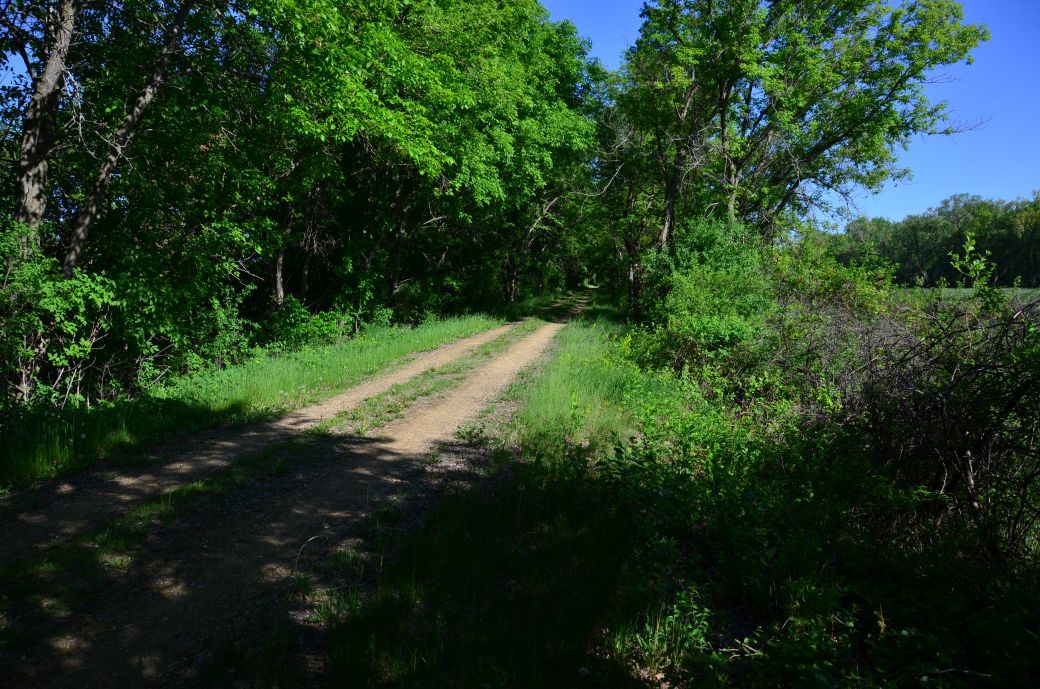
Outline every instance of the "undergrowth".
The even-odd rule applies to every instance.
[[[778,271],[758,286],[766,310],[758,313],[730,295],[673,293],[670,319],[659,329],[576,322],[562,331],[553,361],[512,390],[519,406],[509,435],[517,453],[508,478],[445,496],[415,532],[404,535],[369,594],[355,593],[332,620],[331,663],[340,680],[361,686],[842,687],[1034,687],[1040,648],[1035,621],[1040,612],[1040,581],[1035,566],[1035,530],[1013,531],[992,520],[1013,497],[1000,481],[961,495],[956,472],[1004,472],[1026,489],[1021,505],[1033,504],[1022,434],[1036,428],[1026,387],[1000,383],[1016,365],[1028,377],[1035,368],[1037,331],[1018,306],[1006,311],[1001,293],[981,287],[965,300],[940,301],[928,311],[906,311],[876,273],[838,266],[824,256],[790,254],[711,270]],[[911,425],[940,405],[948,423],[959,423],[965,372],[975,368],[982,393],[966,406],[967,422],[997,424],[985,433],[989,455],[958,464],[956,437],[927,440]],[[917,443],[949,468],[950,475],[933,488]],[[934,386],[931,400],[890,387],[904,378]],[[901,404],[877,430],[868,423],[884,401]],[[844,365],[868,353],[877,370],[860,366],[854,379]],[[902,456],[879,452],[880,441],[901,441]],[[989,418],[989,394],[1006,414]],[[668,269],[698,271],[697,259]]]

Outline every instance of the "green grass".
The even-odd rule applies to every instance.
[[[218,425],[254,422],[312,403],[404,361],[407,356],[498,326],[502,320],[479,315],[431,321],[414,328],[398,327],[374,330],[340,344],[275,356],[262,356],[229,368],[184,377],[137,399],[125,399],[91,408],[79,407],[6,415],[0,425],[0,487],[77,470],[114,454],[152,444],[175,433],[192,431]]]
[[[611,357],[612,344],[608,337],[619,332],[618,327],[605,320],[592,322],[576,321],[565,326],[557,338],[555,355],[531,380],[522,380],[514,389],[521,397],[522,402],[514,418],[514,432],[521,448],[535,455],[550,458],[559,458],[567,446],[578,446],[600,448],[625,438],[631,426],[631,420],[621,405],[623,387],[628,371]]]

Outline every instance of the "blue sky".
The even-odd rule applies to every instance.
[[[957,65],[945,70],[948,81],[927,86],[931,99],[948,101],[954,120],[968,124],[983,123],[978,129],[947,137],[919,137],[900,157],[901,163],[913,171],[913,180],[890,185],[877,195],[861,194],[856,200],[858,210],[867,215],[899,219],[906,215],[925,211],[955,193],[969,193],[991,198],[1016,199],[1040,190],[1040,0],[962,0],[966,21],[988,25],[992,39],[974,51],[974,65]],[[581,34],[592,42],[592,53],[609,67],[618,67],[623,51],[638,37],[640,0],[541,0],[555,20],[571,19]]]

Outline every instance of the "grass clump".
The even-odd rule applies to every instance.
[[[561,458],[569,446],[601,447],[609,447],[625,437],[631,426],[631,419],[621,405],[625,378],[629,374],[623,361],[611,356],[614,346],[609,337],[622,331],[606,319],[593,322],[576,321],[563,328],[557,337],[555,354],[536,375],[527,377],[513,387],[513,394],[521,400],[512,427],[519,446],[534,456],[548,458]]]

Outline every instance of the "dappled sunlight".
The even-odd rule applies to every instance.
[[[76,570],[59,571],[38,583],[50,589],[54,580],[70,579],[67,598],[53,594],[38,603],[42,608],[66,607],[69,611],[59,618],[49,615],[27,628],[23,610],[16,623],[27,657],[5,669],[34,676],[60,659],[65,672],[57,686],[91,686],[96,671],[103,667],[113,680],[120,677],[157,681],[173,672],[190,674],[197,669],[182,663],[227,640],[251,633],[247,625],[259,602],[268,606],[284,599],[299,561],[301,547],[315,534],[327,533],[329,537],[309,544],[302,559],[316,557],[347,536],[366,511],[374,496],[384,493],[415,469],[420,458],[388,454],[377,442],[352,439],[342,445],[322,437],[303,439],[273,450],[273,454],[288,453],[295,459],[292,473],[265,478],[223,495],[212,495],[176,508],[171,520],[161,527],[153,525],[146,532],[162,537],[152,545],[153,536],[133,547],[133,569],[148,581],[145,589],[137,583],[138,576],[108,578],[102,572],[127,568],[124,554],[101,552],[95,561],[102,589],[87,583],[92,577],[84,568],[90,561],[77,561]],[[24,643],[54,627],[84,629],[84,634],[50,636],[49,655],[41,645]],[[339,470],[345,460],[355,469],[375,463],[382,467],[362,479],[357,472]]]
[[[158,593],[167,599],[175,600],[182,599],[190,595],[191,591],[190,587],[185,581],[177,579],[173,577],[161,577],[152,581],[151,586],[152,590]]]

